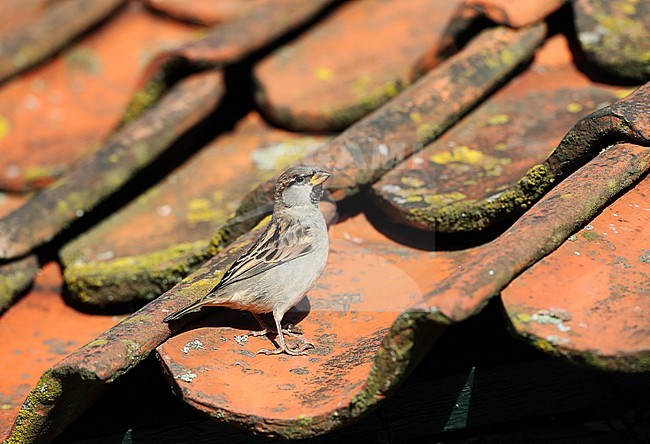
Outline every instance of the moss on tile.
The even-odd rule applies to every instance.
[[[581,235],[584,239],[589,241],[598,240],[602,239],[604,237],[600,234],[592,231],[583,231],[582,230]]]
[[[142,255],[119,258],[104,262],[82,262],[70,264],[64,271],[64,280],[72,298],[84,304],[101,307],[116,304],[142,300],[147,301],[155,298],[180,281],[200,264],[212,256],[213,251],[208,240],[178,244],[169,248]]]
[[[34,255],[20,261],[6,264],[0,266],[0,314],[10,307],[16,296],[27,289],[31,284],[38,271],[38,264]]]
[[[22,406],[15,421],[15,425],[10,435],[5,442],[7,444],[22,444],[35,441],[37,437],[32,436],[33,430],[41,430],[46,428],[47,415],[39,413],[52,405],[62,396],[63,390],[61,382],[58,378],[54,376],[52,370],[48,370],[43,374],[38,382],[28,395]]]
[[[589,10],[580,4],[576,4],[578,36],[581,46],[589,61],[602,70],[617,77],[634,81],[645,82],[650,78],[650,33],[648,29],[647,22],[650,15],[650,6],[645,2],[639,2],[635,0],[626,0],[615,2],[611,2],[603,0],[594,0],[589,2]]]
[[[134,121],[154,105],[166,90],[166,85],[160,78],[155,76],[146,84],[144,88],[136,91],[133,95],[123,115],[120,125],[125,126],[133,122]]]
[[[322,119],[330,123],[327,126],[330,131],[342,130],[346,128],[390,100],[407,86],[404,82],[397,80],[376,88],[371,91],[363,90],[359,90],[356,105],[346,108],[334,110],[328,109],[322,109]],[[291,119],[288,123],[290,127],[302,128],[302,125],[294,123]]]
[[[463,232],[480,230],[498,221],[525,211],[547,191],[555,180],[554,176],[545,165],[536,165],[529,170],[521,180],[513,187],[501,193],[497,197],[478,200],[469,199],[456,201],[442,207],[435,204],[427,206],[409,207],[403,207],[405,218],[420,227],[441,232]],[[440,201],[434,198],[434,202],[438,203]]]

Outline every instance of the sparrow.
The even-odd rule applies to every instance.
[[[283,330],[281,322],[286,312],[301,300],[316,282],[326,265],[329,249],[329,240],[326,222],[319,208],[319,201],[323,193],[323,184],[332,174],[315,167],[300,165],[291,168],[281,174],[275,183],[272,218],[266,229],[249,249],[232,264],[218,284],[204,297],[185,308],[166,317],[163,322],[169,322],[207,306],[220,306],[251,312],[264,330],[248,333],[254,336],[264,336],[270,331],[259,315],[272,312],[275,323],[279,347],[273,350],[261,349],[256,353],[275,354],[304,355],[313,344],[306,341],[296,349],[287,348],[283,334],[291,334],[291,330]]]

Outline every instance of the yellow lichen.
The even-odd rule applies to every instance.
[[[534,341],[534,346],[540,350],[541,350],[547,353],[554,353],[555,351],[555,347],[548,341],[544,339],[539,338]]]
[[[436,135],[438,131],[437,127],[430,123],[422,123],[417,127],[416,132],[419,141],[427,143],[430,140]]]
[[[412,112],[409,114],[409,118],[413,121],[417,123],[421,122],[422,118],[422,115],[418,112]]]
[[[428,204],[435,206],[441,206],[445,205],[465,199],[467,197],[465,194],[456,191],[456,192],[437,194],[428,195],[424,196],[424,201]]]
[[[327,67],[322,66],[316,68],[315,73],[316,78],[320,80],[327,81],[331,80],[333,78],[334,74],[332,69]]]
[[[511,50],[505,49],[507,50],[503,50],[500,54],[500,61],[505,65],[513,65],[517,60],[517,58]]]
[[[0,115],[0,142],[11,130],[11,124],[9,120],[9,119],[4,116]]]
[[[400,179],[401,183],[405,185],[410,187],[417,188],[422,187],[425,183],[424,181],[420,179],[415,177],[405,176]]]
[[[568,112],[573,113],[577,113],[582,111],[583,110],[583,106],[580,104],[576,102],[571,102],[573,103],[569,103],[566,108]]]
[[[430,160],[436,164],[445,165],[451,163],[463,163],[471,165],[475,165],[483,161],[485,156],[481,151],[470,149],[469,147],[460,145],[455,147],[450,151],[446,151],[435,153],[430,156]]]
[[[488,125],[492,126],[501,125],[508,123],[510,120],[509,116],[506,114],[496,114],[496,115],[489,117],[487,121]]]

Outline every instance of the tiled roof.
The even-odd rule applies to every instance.
[[[0,4],[0,13],[10,25],[0,31],[0,327],[0,433],[9,443],[48,442],[93,420],[81,415],[133,377],[167,378],[166,395],[213,420],[245,429],[241,441],[261,437],[352,439],[383,416],[386,429],[406,440],[427,436],[443,442],[498,435],[513,428],[500,423],[571,412],[616,394],[592,395],[598,377],[615,379],[619,395],[630,401],[626,409],[604,413],[628,418],[621,435],[650,439],[639,425],[650,417],[649,387],[640,376],[650,371],[650,110],[649,7],[645,2],[458,0],[445,2],[426,0],[298,0],[26,2],[11,1]],[[274,178],[295,163],[316,164],[334,172],[321,207],[330,224],[331,251],[326,269],[313,290],[284,318],[316,345],[305,357],[255,355],[270,339],[245,335],[256,326],[250,314],[210,308],[170,326],[161,319],[206,294],[264,226]],[[569,390],[561,403],[532,408],[515,374],[543,375],[547,370],[591,394],[583,397]],[[507,344],[506,331],[535,359],[489,361],[487,352],[466,342],[483,343],[481,323],[498,313],[505,319],[492,330]],[[501,373],[513,379],[509,412],[498,413]],[[414,407],[428,416],[400,419],[394,412]],[[188,421],[171,421],[172,442]],[[460,369],[439,362],[456,359],[468,350]],[[214,434],[224,439],[232,433],[214,424]],[[135,385],[128,397],[150,396]],[[574,432],[553,430],[561,440]]]

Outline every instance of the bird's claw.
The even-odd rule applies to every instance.
[[[302,329],[300,327],[296,326],[290,323],[286,325],[286,326],[283,330],[284,335],[285,334],[292,335],[302,335],[303,333]]]
[[[258,350],[257,354],[275,355],[283,353],[286,353],[293,356],[307,355],[306,349],[314,348],[314,346],[311,342],[304,342],[301,346],[295,349],[291,349],[287,347],[279,347],[273,350],[266,349],[262,349]]]

